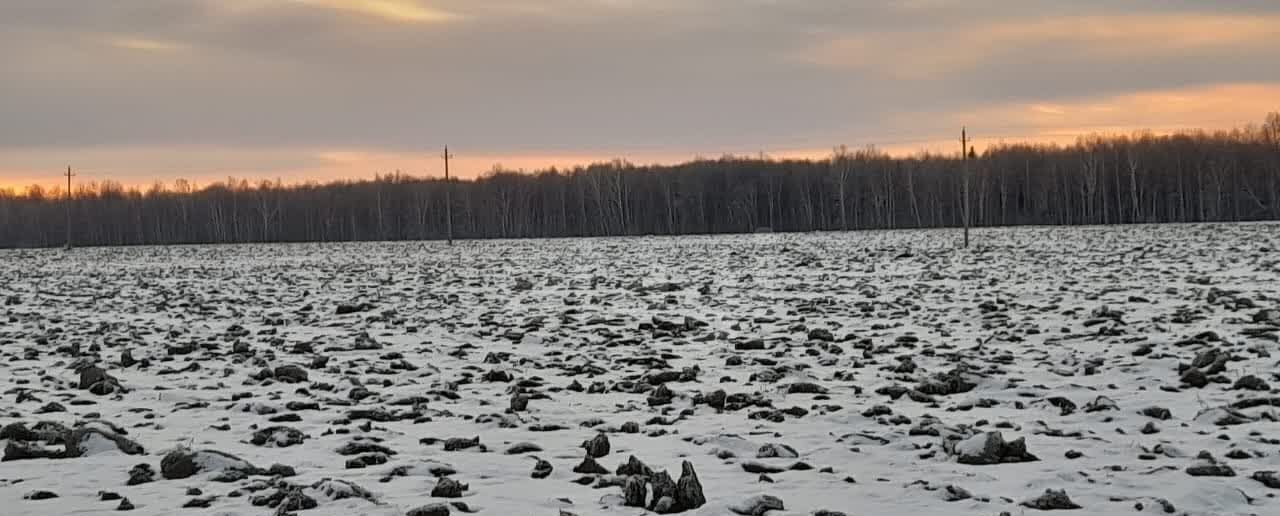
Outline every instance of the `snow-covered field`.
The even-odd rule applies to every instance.
[[[0,251],[0,476],[0,514],[65,515],[115,511],[125,497],[136,514],[336,514],[639,515],[649,507],[695,514],[764,513],[779,515],[1036,514],[1040,507],[1078,507],[1081,514],[1280,514],[1280,432],[1280,358],[1280,226],[1270,224],[977,229],[974,250],[958,250],[956,230],[530,241],[285,245]]]

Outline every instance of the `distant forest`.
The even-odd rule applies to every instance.
[[[731,157],[666,166],[636,166],[623,161],[527,173],[496,169],[477,178],[451,181],[455,238],[499,238],[690,234],[940,227],[962,225],[965,174],[961,154],[891,157],[871,147],[851,150],[840,147],[824,160],[780,160]],[[967,161],[973,226],[1156,223],[1280,219],[1280,113],[1271,113],[1263,123],[1229,131],[1087,136],[1070,145],[997,144]],[[230,180],[195,189],[185,180],[138,191],[110,181],[77,185],[71,202],[72,240],[75,245],[109,245],[442,239],[446,236],[446,193],[450,182],[395,173],[364,181],[290,185]],[[32,186],[21,192],[0,190],[0,247],[61,246],[66,235],[65,191]]]

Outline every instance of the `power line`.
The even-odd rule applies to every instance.
[[[448,146],[445,144],[443,156],[445,172],[446,190],[446,211],[447,241],[449,246],[453,246],[453,233],[452,200],[453,184],[449,175],[449,161],[453,156],[449,153]]]
[[[72,227],[71,222],[72,218],[71,214],[72,202],[72,177],[76,176],[74,175],[70,166],[68,166],[65,175],[67,179],[67,186],[65,199],[66,221],[66,236],[65,249],[72,249]]]
[[[967,250],[969,246],[970,201],[970,182],[968,160],[969,151],[967,135],[967,128],[962,126],[962,134],[961,141],[962,145],[963,183],[963,229],[964,246]]]

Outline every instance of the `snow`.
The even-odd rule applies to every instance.
[[[199,473],[215,472],[219,472],[227,470],[247,470],[252,469],[253,465],[246,461],[220,453],[205,450],[195,451],[195,456],[193,461],[196,466]]]
[[[113,453],[111,452],[121,453],[116,443],[112,440],[98,433],[88,433],[83,441],[80,447],[84,456],[90,456],[105,453]]]
[[[1213,346],[1233,355],[1221,375],[1230,381],[1251,373],[1277,387],[1277,343],[1268,323],[1251,320],[1257,310],[1280,307],[1280,225],[1270,224],[975,229],[973,250],[960,250],[955,230],[465,242],[194,246],[0,252],[0,424],[104,420],[126,429],[147,454],[93,453],[74,459],[39,459],[0,463],[0,499],[32,516],[109,511],[116,503],[97,500],[98,490],[115,491],[138,505],[131,514],[267,514],[249,500],[270,490],[226,496],[268,477],[219,484],[206,475],[125,487],[130,467],[145,461],[158,470],[161,457],[174,447],[224,451],[264,469],[275,462],[295,467],[294,486],[343,479],[373,493],[379,502],[325,495],[352,489],[335,481],[307,491],[321,505],[302,514],[401,515],[426,503],[456,501],[430,498],[433,466],[447,466],[470,488],[460,500],[484,514],[641,514],[643,510],[621,506],[621,488],[573,484],[582,442],[607,429],[613,450],[598,461],[611,472],[631,455],[678,478],[683,459],[694,464],[708,502],[688,515],[718,515],[767,493],[787,507],[770,515],[801,515],[824,509],[855,514],[1035,514],[1017,502],[1062,488],[1088,514],[1154,513],[1161,497],[1188,515],[1280,513],[1273,491],[1248,477],[1255,471],[1280,469],[1274,406],[1239,409],[1250,421],[1217,427],[1231,402],[1278,395],[1212,382],[1200,389],[1180,385],[1178,367]],[[943,450],[944,438],[958,438],[961,450],[979,445],[985,431],[1000,431],[1007,442],[1022,437],[1039,461],[976,466],[960,464]],[[977,388],[928,403],[876,393],[887,386],[911,387],[962,362],[971,366]],[[693,399],[715,390],[757,395],[774,409],[804,408],[807,414],[774,421],[748,417],[766,406],[717,411]],[[129,391],[100,397],[75,388],[74,343]],[[655,367],[700,368],[695,381],[668,381],[672,402],[651,407],[647,392],[613,387],[643,380]],[[361,436],[397,452],[384,464],[349,470],[335,450]],[[341,421],[354,409],[414,410],[391,402],[417,396],[427,400],[417,421]],[[286,449],[248,443],[254,429],[288,425],[311,437]],[[1236,469],[1236,477],[1192,477],[1183,472],[1201,449]],[[308,382],[254,381],[257,371],[289,364],[307,369]],[[741,469],[749,461],[786,468],[801,460],[814,469],[771,474],[771,484]],[[536,379],[527,412],[504,413],[518,382]],[[420,440],[475,436],[483,447],[452,452]],[[180,509],[189,486],[219,497],[209,509]],[[798,458],[756,458],[768,442],[792,446]],[[205,471],[244,465],[220,455],[200,454]],[[829,394],[787,393],[787,383],[819,383]],[[938,418],[939,435],[908,432],[927,417]],[[682,326],[686,316],[706,325],[690,330],[641,329],[641,325]],[[520,442],[536,443],[543,451],[508,456],[504,450]],[[1162,422],[1139,413],[1150,406],[1168,407],[1173,418]],[[546,479],[530,478],[537,457],[556,468]],[[33,488],[57,492],[56,500],[21,500]],[[770,349],[736,351],[733,344],[762,338]],[[85,447],[96,452],[117,448],[93,433]],[[150,367],[120,365],[120,352],[126,348]],[[1116,410],[1085,411],[1101,395],[1116,402]],[[1064,396],[1078,407],[1066,414],[1045,399]],[[362,303],[372,309],[336,316],[336,305]],[[514,382],[484,381],[485,372],[510,371]],[[947,485],[969,491],[974,497],[948,502]],[[812,329],[830,329],[834,343],[807,339]],[[374,394],[357,402],[348,395],[357,383]],[[34,413],[51,400],[66,406],[66,412]],[[363,332],[381,349],[353,349]],[[193,342],[195,352],[171,355],[167,348]],[[16,389],[27,389],[40,400],[16,402]],[[290,402],[318,402],[319,410],[286,408]],[[888,415],[863,415],[877,404],[891,408]],[[618,431],[627,421],[640,424],[638,434]],[[566,426],[560,431],[533,431],[536,424]],[[233,353],[235,342],[248,343],[252,354]],[[488,354],[510,354],[498,363],[483,362]],[[909,356],[916,370],[894,370]],[[602,394],[588,392],[595,381],[608,386]],[[1138,432],[1152,421],[1160,433]],[[301,421],[271,422],[290,413]],[[563,389],[576,379],[584,392]],[[1236,449],[1250,458],[1225,458]],[[1212,330],[1221,340],[1196,337]]]
[[[980,455],[984,450],[988,439],[986,434],[978,434],[964,440],[955,446],[955,450],[958,455]]]

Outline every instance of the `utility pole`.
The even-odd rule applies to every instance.
[[[447,236],[448,245],[453,246],[452,200],[453,186],[449,174],[449,161],[452,156],[449,152],[447,145],[444,148],[443,160],[444,159],[446,187],[446,214]]]
[[[962,136],[961,141],[962,145],[963,203],[963,230],[964,246],[967,250],[969,246],[970,200],[970,182],[968,161],[969,149],[966,128],[962,126]]]
[[[65,249],[72,249],[72,224],[71,226],[72,218],[72,178],[74,175],[70,166],[68,166],[65,175],[67,179],[67,187],[65,199],[66,227],[66,234]]]

